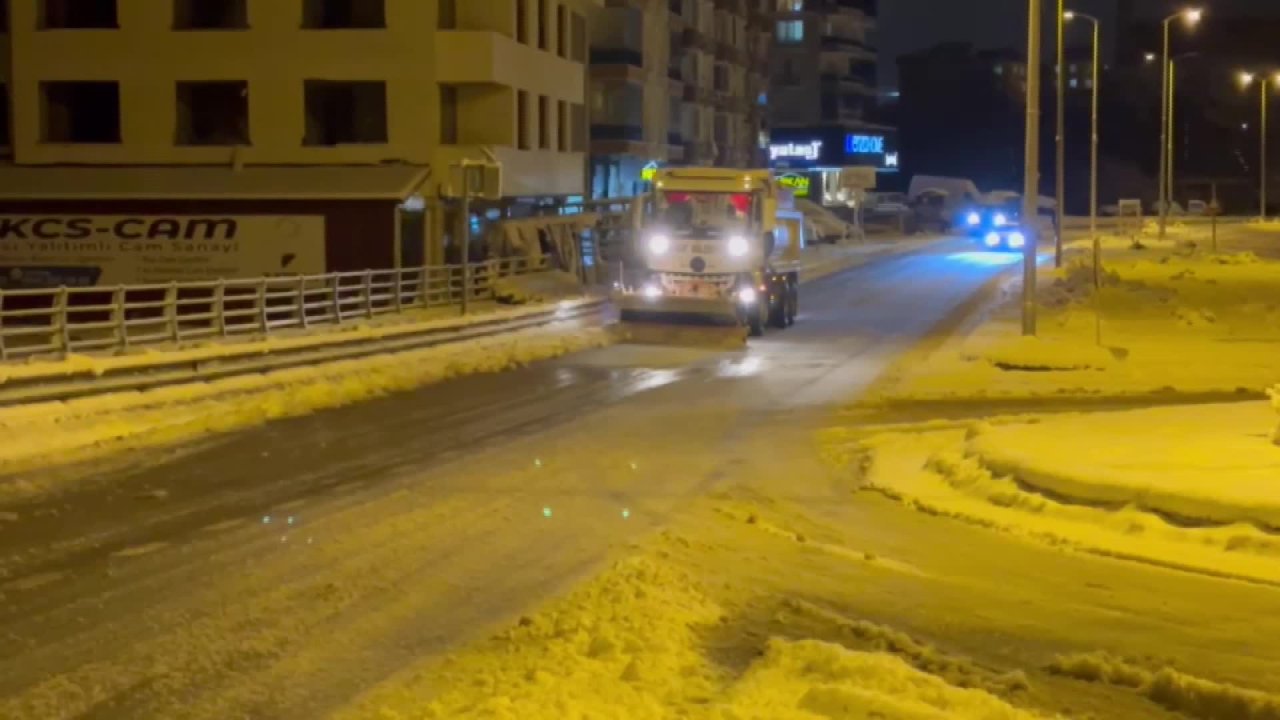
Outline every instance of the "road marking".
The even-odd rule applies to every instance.
[[[59,580],[66,575],[62,572],[48,572],[29,576],[1,585],[0,589],[6,590],[29,591],[50,584]]]
[[[112,553],[112,557],[134,557],[151,553],[160,550],[169,546],[168,542],[157,542],[126,548]]]

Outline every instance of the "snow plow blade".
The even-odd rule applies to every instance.
[[[619,341],[629,343],[737,349],[746,343],[748,330],[740,321],[736,307],[723,301],[711,299],[659,297],[650,298],[634,295],[625,295],[614,298],[621,311],[621,321],[615,330]]]

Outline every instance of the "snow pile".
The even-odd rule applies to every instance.
[[[516,625],[469,651],[450,657],[406,688],[370,695],[350,717],[413,718],[485,718],[513,720],[607,717],[623,720],[680,717],[713,720],[821,720],[825,718],[977,718],[1031,720],[1040,716],[1015,708],[987,690],[957,686],[923,669],[910,657],[899,657],[899,650],[930,654],[926,648],[868,623],[855,628],[856,634],[875,635],[889,652],[853,650],[836,642],[812,638],[765,638],[742,669],[717,659],[713,638],[731,621],[728,609],[710,597],[692,574],[658,555],[629,558],[534,616],[520,618]],[[790,603],[787,612],[805,613],[805,604]],[[738,640],[758,635],[752,630]],[[836,638],[845,631],[835,626]]]
[[[499,304],[518,305],[540,302],[545,302],[583,296],[584,289],[579,279],[571,273],[556,270],[525,275],[505,277],[496,280],[493,285],[494,298]]]
[[[1168,667],[1149,670],[1102,652],[1057,656],[1048,668],[1051,672],[1076,679],[1128,687],[1171,711],[1202,720],[1280,720],[1280,695],[1242,688],[1185,674]]]
[[[1280,267],[1253,254],[1206,254],[1108,249],[1101,292],[1094,291],[1091,266],[1076,256],[1062,270],[1042,269],[1037,339],[1022,338],[1019,302],[1014,292],[975,331],[946,343],[934,354],[900,366],[880,392],[890,401],[984,398],[1021,398],[1068,395],[1103,396],[1185,393],[1234,393],[1241,390],[1258,394],[1274,383],[1274,355],[1280,336]]]
[[[229,432],[276,419],[300,415],[426,385],[462,375],[495,372],[609,343],[611,337],[604,328],[570,329],[550,326],[430,348],[162,388],[141,392],[123,392],[68,401],[0,408],[0,429],[7,441],[0,446],[0,474],[13,475],[32,468],[90,460],[130,447],[168,445],[212,433]],[[0,496],[43,491],[16,481],[0,487]]]
[[[1230,418],[1232,406],[1201,408],[1200,424],[1169,430],[1197,415],[1185,409],[1178,421],[1144,417],[1178,409],[1109,414],[1123,419],[1086,415],[1072,420],[1055,417],[1016,423],[979,423],[942,430],[931,425],[865,435],[854,429],[829,430],[824,439],[832,456],[855,447],[868,458],[865,486],[919,510],[1059,546],[1204,574],[1280,584],[1280,528],[1265,523],[1275,517],[1280,495],[1274,488],[1280,477],[1280,453],[1257,429],[1258,415],[1270,412],[1262,403],[1252,403],[1244,413]],[[1020,450],[1002,448],[1003,443],[1026,442],[1055,459],[1053,465],[1017,454],[1020,466],[1006,459]],[[1180,452],[1202,456],[1200,465],[1186,466]],[[997,445],[995,462],[981,454]],[[1204,437],[1191,437],[1199,429]]]
[[[980,426],[969,438],[968,451],[996,474],[1015,477],[1021,485],[1080,504],[1107,507],[1132,507],[1198,525],[1254,524],[1280,532],[1280,450],[1257,431],[1274,417],[1265,403],[1238,403],[1054,416],[1028,422]]]

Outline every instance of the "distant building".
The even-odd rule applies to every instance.
[[[668,164],[750,167],[762,162],[761,138],[764,116],[760,102],[765,88],[772,0],[647,0],[609,4],[594,15],[590,41],[591,194],[595,197],[631,196],[645,189],[647,170]]]
[[[587,141],[585,98],[588,26],[597,0],[49,0],[11,2],[0,54],[8,118],[6,164],[0,167],[0,214],[39,214],[40,239],[76,239],[87,226],[70,220],[91,215],[94,238],[119,246],[166,217],[195,214],[235,220],[242,254],[251,246],[261,257],[191,259],[177,276],[195,279],[215,273],[248,275],[409,266],[445,258],[445,238],[458,237],[463,222],[455,199],[462,193],[460,162],[500,163],[500,183],[492,175],[470,221],[532,213],[530,207],[584,194]],[[128,282],[174,276],[174,267],[148,266],[140,257],[108,260],[121,268],[97,271]],[[84,260],[70,251],[41,256],[47,272],[77,273]],[[276,244],[278,237],[290,235],[289,252],[263,251]],[[0,264],[35,263],[9,254]]]
[[[855,166],[874,167],[879,173],[896,173],[900,163],[896,130],[879,121],[878,53],[874,40],[878,14],[876,0],[777,0],[768,99],[770,134],[770,162],[776,169],[797,172],[797,186],[818,202],[838,202],[832,193],[841,168]],[[811,188],[824,188],[821,194]]]

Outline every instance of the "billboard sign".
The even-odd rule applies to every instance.
[[[20,215],[0,214],[0,289],[28,287],[79,287],[199,281],[267,276],[319,274],[325,273],[325,220],[323,216],[105,215]]]

